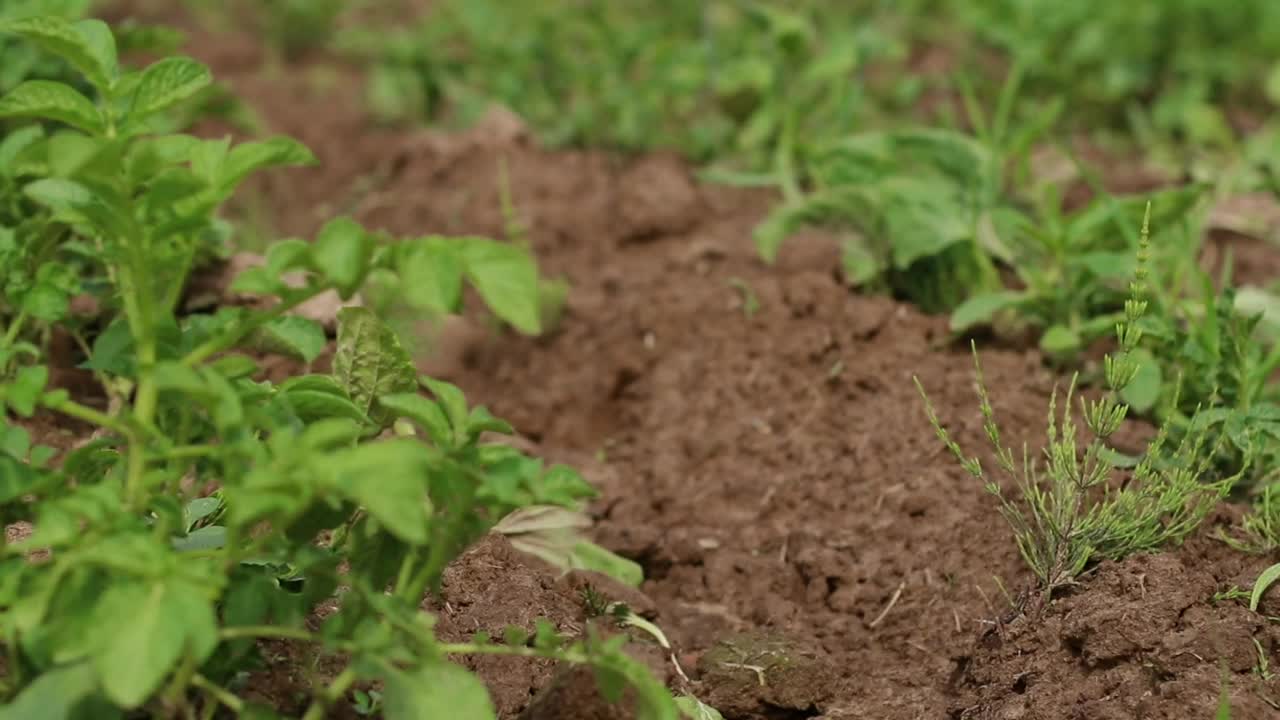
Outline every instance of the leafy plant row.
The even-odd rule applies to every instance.
[[[293,238],[270,246],[263,266],[245,271],[235,280],[235,290],[275,300],[263,308],[223,308],[212,314],[184,315],[178,310],[188,277],[227,237],[217,211],[247,177],[266,167],[314,163],[310,151],[288,137],[241,143],[168,133],[169,114],[211,84],[210,70],[190,58],[169,55],[137,71],[120,66],[115,34],[101,21],[32,15],[0,21],[0,34],[39,48],[76,71],[80,84],[27,78],[0,97],[0,119],[20,123],[0,141],[5,215],[0,216],[0,247],[6,270],[0,301],[0,400],[7,415],[0,433],[0,520],[30,528],[26,536],[0,545],[0,718],[215,717],[220,711],[265,719],[285,710],[254,705],[239,694],[264,639],[300,643],[341,663],[336,673],[318,680],[300,713],[307,720],[325,717],[357,688],[379,683],[386,718],[495,716],[481,681],[450,659],[460,653],[502,653],[590,664],[610,700],[631,686],[644,718],[674,718],[679,710],[668,691],[622,649],[626,636],[592,625],[580,638],[562,637],[550,626],[496,640],[440,641],[420,603],[459,553],[519,508],[576,508],[594,492],[572,468],[550,465],[494,439],[512,430],[447,383],[418,375],[409,354],[375,309],[399,302],[423,313],[454,313],[470,284],[498,317],[524,333],[541,329],[537,268],[524,248],[481,238],[385,238],[344,217],[329,222],[311,242]],[[324,292],[367,301],[340,310],[332,372],[295,375],[280,383],[260,381],[255,349],[265,346],[312,360],[326,341],[322,329],[290,311]],[[70,328],[85,346],[84,366],[100,378],[105,402],[74,395],[53,383],[46,340],[53,329]],[[92,438],[63,453],[34,442],[23,421],[50,412],[93,428]],[[91,296],[101,308],[90,323],[69,323],[72,298]],[[336,600],[337,609],[317,626],[310,622],[318,605]],[[597,549],[581,562],[615,562]]]

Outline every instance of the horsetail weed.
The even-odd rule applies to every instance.
[[[1187,433],[1173,450],[1167,450],[1168,428],[1162,426],[1125,483],[1111,482],[1120,464],[1107,442],[1121,427],[1130,409],[1119,398],[1141,369],[1136,355],[1143,333],[1139,323],[1147,309],[1146,294],[1150,209],[1148,205],[1139,242],[1136,265],[1122,319],[1116,326],[1118,350],[1104,358],[1106,388],[1097,399],[1080,398],[1079,409],[1091,438],[1084,442],[1072,411],[1078,374],[1073,377],[1059,419],[1056,388],[1049,402],[1047,434],[1043,464],[1031,456],[1024,443],[1022,469],[1017,468],[1013,451],[1003,442],[974,345],[977,392],[984,430],[993,449],[996,464],[1017,489],[1018,498],[1010,498],[1000,483],[988,477],[978,457],[966,455],[941,422],[919,378],[915,378],[928,417],[938,437],[971,476],[983,481],[988,492],[997,498],[1001,513],[1012,527],[1019,551],[1038,581],[1040,594],[1033,610],[1042,611],[1057,589],[1072,585],[1091,563],[1103,559],[1118,559],[1180,540],[1197,527],[1213,506],[1227,494],[1240,474],[1204,483],[1201,478],[1216,452],[1208,433]]]

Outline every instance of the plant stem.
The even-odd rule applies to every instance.
[[[3,339],[3,346],[7,347],[13,344],[16,340],[27,318],[27,312],[21,309],[7,330]]]
[[[255,315],[248,320],[216,337],[212,338],[190,352],[180,362],[189,367],[197,365],[215,354],[229,349],[249,334],[324,291],[327,287],[309,288],[311,289],[286,298],[269,310]]]
[[[530,658],[540,658],[557,660],[577,664],[584,664],[590,661],[584,653],[520,646],[513,646],[493,644],[453,643],[443,643],[436,646],[442,654],[483,655],[503,655]]]
[[[200,673],[195,673],[191,679],[191,684],[203,691],[208,695],[224,705],[238,716],[243,712],[244,704],[240,698],[214,683]],[[206,711],[206,716],[210,715]]]
[[[131,438],[135,435],[135,430],[126,422],[118,418],[100,412],[69,399],[53,402],[43,399],[42,403],[45,407],[68,416],[81,420]]]
[[[322,720],[327,706],[336,701],[344,695],[349,687],[356,681],[357,676],[354,670],[348,666],[333,680],[325,691],[311,703],[301,720]]]
[[[310,642],[318,642],[318,638],[310,631],[278,626],[260,625],[258,626],[243,626],[224,628],[220,630],[218,636],[220,641],[224,641],[248,638],[257,639],[266,638],[289,639]]]

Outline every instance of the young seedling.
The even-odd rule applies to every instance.
[[[1114,472],[1107,441],[1123,424],[1129,408],[1118,398],[1141,370],[1134,356],[1142,337],[1140,322],[1145,310],[1149,226],[1144,219],[1137,262],[1123,321],[1117,325],[1118,352],[1105,357],[1106,392],[1097,400],[1080,400],[1080,413],[1092,438],[1081,446],[1078,425],[1070,412],[1077,378],[1073,377],[1060,420],[1057,413],[1057,392],[1051,397],[1043,465],[1024,448],[1021,472],[1016,465],[1012,450],[1004,445],[974,347],[977,389],[985,433],[992,445],[998,467],[1014,483],[1020,498],[1009,498],[1000,483],[988,478],[979,458],[967,456],[944,427],[918,378],[916,382],[936,434],[969,474],[984,482],[987,490],[998,499],[1000,511],[1012,527],[1022,557],[1037,578],[1040,592],[1031,614],[1042,612],[1057,590],[1072,585],[1093,561],[1104,558],[1118,559],[1139,551],[1155,550],[1166,543],[1179,541],[1198,526],[1206,514],[1232,487],[1235,477],[1204,483],[1201,478],[1216,448],[1208,446],[1204,435],[1185,437],[1169,458],[1162,454],[1169,430],[1162,428],[1127,481],[1119,488],[1109,483]]]

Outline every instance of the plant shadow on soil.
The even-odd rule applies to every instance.
[[[506,166],[513,198],[546,275],[567,277],[572,286],[561,326],[539,340],[489,332],[481,317],[450,324],[424,369],[454,383],[516,427],[548,460],[576,465],[603,493],[592,508],[597,542],[645,566],[643,594],[627,598],[669,634],[700,698],[732,720],[800,718],[1210,718],[1226,672],[1235,719],[1275,717],[1280,681],[1259,676],[1259,656],[1280,662],[1280,630],[1235,601],[1212,602],[1215,592],[1250,584],[1267,562],[1238,554],[1211,537],[1214,527],[1238,520],[1239,510],[1224,507],[1181,549],[1100,566],[1034,625],[1012,610],[1030,578],[991,499],[935,441],[911,377],[918,374],[962,446],[985,448],[967,351],[947,344],[946,323],[888,299],[851,294],[833,273],[839,257],[833,238],[813,231],[789,244],[776,268],[757,260],[750,233],[774,198],[771,193],[700,185],[681,161],[661,154],[626,161],[595,152],[541,150],[514,120],[501,114],[458,136],[377,127],[363,114],[359,73],[321,56],[267,70],[262,47],[248,35],[208,35],[169,8],[161,18],[190,32],[187,48],[263,117],[271,131],[293,135],[317,152],[320,167],[271,173],[252,188],[280,233],[307,236],[335,212],[388,232],[503,235],[498,173]],[[457,640],[546,617],[566,632],[584,624],[580,577],[561,578],[492,537],[449,569],[443,598],[425,605],[439,616],[441,637]],[[485,679],[504,718],[626,718],[626,709],[602,706],[582,674],[560,674],[541,661],[486,657],[469,665]],[[1033,351],[989,350],[982,357],[998,415],[1016,444],[1042,439],[1047,399],[1056,380]],[[251,680],[252,695],[287,711],[304,673],[293,671],[307,656],[296,648],[272,647],[277,664]],[[1263,615],[1280,615],[1280,596],[1261,607]],[[228,128],[212,121],[200,131],[220,135]]]

